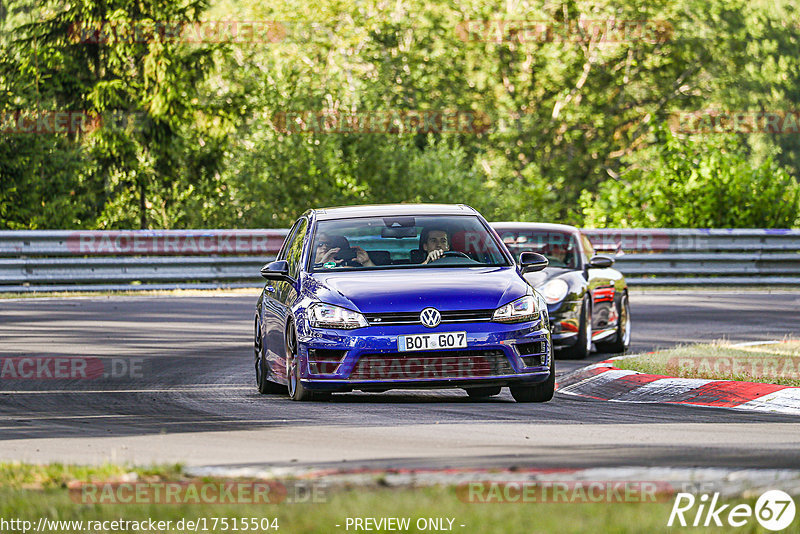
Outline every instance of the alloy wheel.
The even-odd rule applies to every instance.
[[[296,339],[293,326],[287,330],[286,341],[286,369],[288,393],[291,398],[295,397],[297,390],[298,362],[296,346]]]
[[[587,355],[591,353],[592,349],[592,337],[593,333],[592,324],[591,297],[585,304],[585,319],[586,341],[585,352]]]

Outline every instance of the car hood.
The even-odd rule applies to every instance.
[[[316,273],[309,275],[304,287],[305,296],[328,303],[358,310],[364,313],[397,312],[416,312],[428,306],[443,310],[494,309],[528,293],[530,288],[513,267],[475,268],[431,268],[325,273]]]
[[[543,270],[538,272],[525,273],[524,277],[527,282],[535,288],[539,288],[551,279],[556,278],[566,273],[575,272],[575,269],[571,269],[552,267],[548,267]]]

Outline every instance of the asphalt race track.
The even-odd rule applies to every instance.
[[[252,322],[256,294],[251,295],[167,297],[108,297],[0,300],[0,358],[81,356],[90,359],[91,379],[13,379],[6,373],[0,381],[0,461],[96,463],[107,461],[146,463],[181,462],[190,466],[385,468],[502,467],[704,466],[709,467],[796,468],[800,463],[800,418],[687,406],[614,403],[557,395],[552,402],[540,405],[514,403],[506,390],[493,400],[470,400],[462,390],[339,394],[327,403],[296,403],[277,395],[258,395],[253,381]],[[634,352],[723,338],[733,341],[767,340],[800,335],[800,291],[689,292],[639,291],[631,295]],[[558,361],[559,375],[608,356],[594,353],[588,361]]]

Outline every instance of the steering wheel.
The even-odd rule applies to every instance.
[[[458,251],[447,251],[443,253],[441,257],[462,257],[464,258],[471,259],[468,255],[462,252]]]

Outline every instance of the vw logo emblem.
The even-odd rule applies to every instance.
[[[441,316],[440,312],[436,309],[431,307],[432,308],[427,308],[421,311],[420,316],[420,320],[422,324],[426,327],[432,328],[438,326],[441,321]]]

